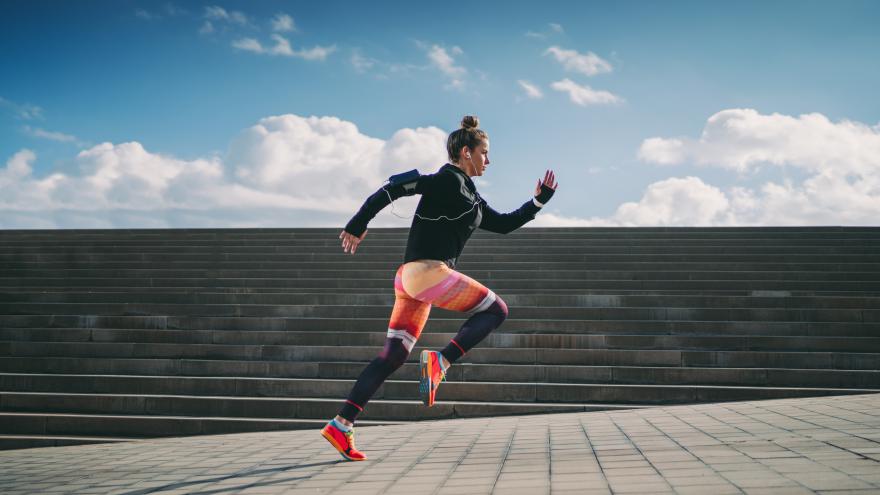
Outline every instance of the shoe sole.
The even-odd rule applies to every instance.
[[[427,350],[423,350],[420,355],[420,378],[419,387],[420,397],[422,401],[426,406],[430,407],[434,404],[430,402],[430,395],[431,383],[429,367],[430,361],[430,352]]]
[[[322,430],[321,433],[324,438],[337,450],[342,457],[350,461],[356,461],[354,462],[360,461],[367,460],[367,458],[359,459],[352,458],[345,454],[344,450],[336,441],[333,437],[326,432],[327,431]]]

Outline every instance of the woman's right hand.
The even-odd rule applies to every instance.
[[[359,244],[367,234],[367,230],[364,231],[362,235],[358,237],[343,230],[338,237],[342,240],[342,245],[344,252],[348,253],[350,248],[352,254],[354,254]]]
[[[534,195],[537,201],[545,205],[553,195],[558,185],[555,179],[555,172],[548,169],[545,174],[544,181],[539,180],[536,187]]]

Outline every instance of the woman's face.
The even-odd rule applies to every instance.
[[[484,140],[478,146],[471,150],[466,147],[463,148],[460,158],[459,163],[463,171],[470,177],[478,176],[482,176],[490,162],[488,157],[489,151],[489,140]]]

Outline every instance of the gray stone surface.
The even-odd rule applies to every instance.
[[[393,299],[392,275],[401,262],[408,229],[374,229],[355,257],[341,252],[337,229],[178,229],[0,230],[0,449],[93,442],[92,437],[130,438],[311,429],[336,412],[354,380],[383,346]],[[363,426],[408,421],[626,409],[636,407],[880,392],[880,227],[664,228],[527,228],[505,235],[475,231],[457,268],[499,293],[511,309],[508,321],[453,366],[435,408],[426,411],[417,396],[416,360],[422,348],[442,349],[457,332],[466,315],[435,308],[409,362],[378,390],[363,417]],[[654,482],[644,473],[625,477],[637,492]]]
[[[364,462],[346,462],[314,430],[252,433],[160,439],[118,443],[39,448],[0,452],[0,491],[5,494],[34,493],[88,493],[143,494],[149,493],[274,494],[279,493],[408,494],[554,494],[667,493],[719,495],[729,493],[765,494],[880,493],[880,394],[648,408],[639,410],[434,421],[401,425],[357,428],[357,445],[371,458]]]

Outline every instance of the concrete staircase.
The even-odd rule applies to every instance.
[[[403,257],[406,229],[373,229],[354,257],[341,253],[337,229],[188,229],[146,230],[0,231],[0,448],[115,441],[133,438],[319,427],[339,409],[357,375],[382,347],[393,298],[392,278]],[[512,309],[507,322],[454,367],[438,394],[440,402],[429,410],[418,401],[416,364],[421,348],[442,348],[459,328],[464,316],[435,308],[410,361],[379,390],[361,420],[360,425],[431,419],[643,407],[653,405],[861,393],[880,390],[880,228],[527,228],[506,236],[477,232],[466,247],[459,269],[496,290]]]

